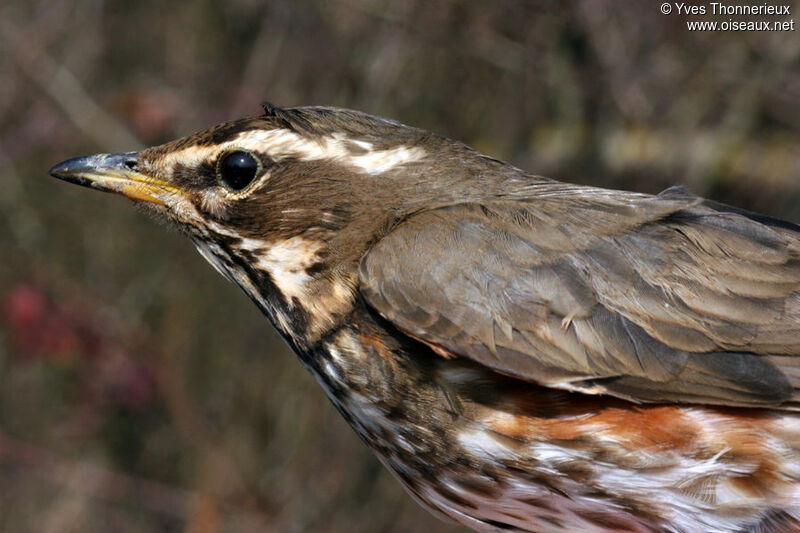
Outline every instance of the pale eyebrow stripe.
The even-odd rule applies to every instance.
[[[338,133],[317,139],[309,139],[289,130],[281,129],[277,130],[252,130],[241,133],[236,139],[224,144],[254,151],[266,151],[271,158],[279,160],[291,157],[304,161],[332,160],[356,167],[371,175],[380,174],[398,166],[418,161],[426,156],[425,150],[420,147],[411,147],[403,145],[383,150],[373,150],[373,145],[366,141],[347,138],[344,134]],[[353,154],[347,143],[351,143],[367,151],[362,154]]]
[[[255,152],[264,152],[271,158],[277,161],[289,158],[295,158],[302,161],[331,160],[354,167],[370,175],[377,175],[397,167],[425,159],[427,152],[421,147],[402,145],[381,150],[374,150],[373,144],[362,140],[349,138],[341,132],[316,139],[310,139],[287,129],[275,130],[248,130],[240,133],[236,138],[218,145],[194,145],[166,155],[160,165],[169,168],[178,163],[188,166],[198,166],[224,151],[240,149]],[[347,144],[352,144],[364,150],[364,153],[355,153]]]

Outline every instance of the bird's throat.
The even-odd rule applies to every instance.
[[[218,272],[241,288],[271,320],[277,329],[301,349],[313,346],[319,339],[335,329],[352,310],[355,297],[357,274],[355,266],[329,269],[323,259],[326,255],[325,246],[322,242],[296,237],[272,241],[230,237],[223,242],[195,239],[195,244],[199,252]]]

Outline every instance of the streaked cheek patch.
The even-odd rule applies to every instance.
[[[296,298],[305,300],[308,284],[313,280],[305,270],[315,263],[321,247],[321,243],[304,239],[299,237],[294,237],[286,240],[273,243],[266,243],[260,240],[248,239],[243,239],[239,246],[255,255],[258,260],[257,267],[270,273],[275,284],[289,303]]]
[[[200,191],[199,198],[200,209],[214,218],[223,218],[226,211],[229,207],[231,200],[225,197],[225,195],[215,188]]]

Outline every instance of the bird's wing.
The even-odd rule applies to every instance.
[[[708,202],[678,187],[653,196],[565,186],[550,193],[445,207],[413,215],[374,245],[360,264],[360,289],[367,302],[397,328],[433,347],[438,353],[471,359],[502,373],[554,387],[652,402],[664,401],[749,406],[762,405],[796,407],[800,394],[800,226]]]

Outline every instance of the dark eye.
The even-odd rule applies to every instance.
[[[224,155],[217,165],[217,172],[218,178],[224,186],[233,191],[239,191],[243,189],[253,181],[257,175],[260,167],[259,163],[255,157],[249,153],[241,151],[235,151]]]

